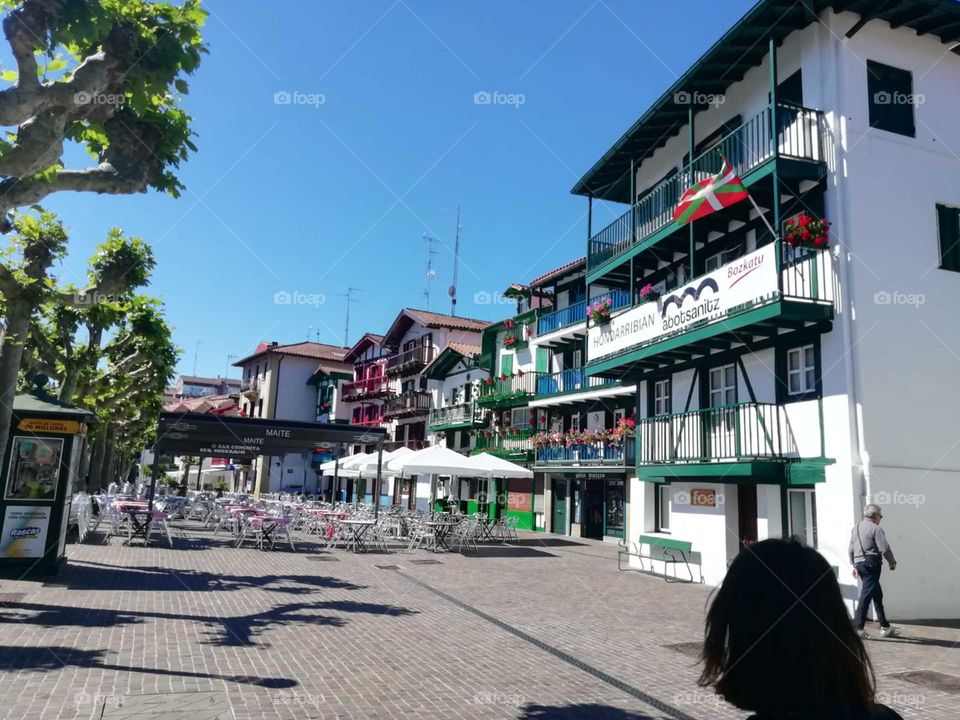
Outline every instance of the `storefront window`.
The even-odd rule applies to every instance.
[[[55,497],[60,463],[63,447],[63,439],[27,437],[16,436],[13,441],[6,493],[6,499],[50,500]]]
[[[624,480],[606,480],[605,521],[605,534],[609,536],[623,537],[624,529],[624,514],[625,497],[624,493],[625,485]]]

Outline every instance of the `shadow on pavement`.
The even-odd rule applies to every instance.
[[[265,678],[253,676],[209,674],[170,669],[140,667],[105,663],[106,650],[82,650],[66,647],[38,647],[0,646],[0,670],[12,671],[29,670],[44,672],[60,670],[66,667],[98,668],[104,670],[113,670],[124,673],[133,672],[188,678],[199,678],[224,681],[275,689],[295,687],[299,684],[296,680],[288,678]]]
[[[417,612],[404,607],[377,603],[369,603],[339,600],[325,602],[278,605],[267,611],[238,616],[205,616],[135,610],[112,610],[43,604],[21,603],[0,608],[0,624],[26,624],[48,627],[76,626],[81,627],[113,627],[143,623],[147,620],[196,622],[210,627],[203,644],[238,647],[270,644],[257,641],[263,633],[271,628],[292,624],[342,627],[347,624],[345,618],[323,613],[331,611],[344,614],[357,613],[395,617],[411,615]]]
[[[593,720],[656,720],[653,716],[636,713],[609,706],[597,704],[577,704],[579,705],[557,706],[529,705],[522,708],[521,720],[582,720],[586,718]]]
[[[477,550],[464,554],[468,557],[481,558],[487,557],[489,558],[500,557],[545,557],[556,558],[558,556],[548,552],[530,547],[500,546],[478,546]]]
[[[254,588],[275,592],[295,594],[306,592],[302,588],[283,587],[284,583],[297,584],[306,588],[357,590],[365,587],[329,576],[281,574],[267,575],[230,575],[187,569],[182,570],[164,567],[123,567],[88,561],[71,560],[66,568],[56,580],[46,583],[46,587],[62,587],[66,589],[110,590],[189,591],[203,591],[212,590],[225,591]]]

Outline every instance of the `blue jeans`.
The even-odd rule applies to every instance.
[[[872,601],[879,623],[881,627],[889,627],[889,623],[886,618],[882,600],[883,594],[880,582],[882,563],[860,562],[855,565],[861,582],[860,596],[856,610],[856,627],[861,630],[866,622],[867,612]]]

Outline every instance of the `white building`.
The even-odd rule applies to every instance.
[[[586,279],[591,297],[614,290],[628,293],[629,301],[587,334],[586,374],[637,385],[637,473],[628,486],[627,539],[657,535],[691,542],[707,583],[718,583],[744,540],[794,535],[814,546],[836,567],[847,600],[858,594],[847,558],[848,535],[867,500],[884,504],[884,526],[901,564],[883,584],[889,613],[898,618],[954,617],[957,612],[955,547],[960,536],[951,516],[960,498],[960,427],[954,379],[960,354],[960,328],[952,314],[960,301],[959,97],[960,59],[953,51],[960,36],[960,4],[926,1],[870,4],[869,16],[841,10],[857,4],[819,0],[792,5],[761,0],[656,102],[573,188],[578,195],[632,206],[609,227],[590,227]],[[720,171],[722,156],[729,160],[762,210],[745,201],[684,227],[674,224],[673,209],[685,188]],[[831,221],[829,248],[793,248],[767,230],[767,222],[785,238],[789,220],[802,214]],[[660,295],[640,297],[647,284]]]
[[[311,342],[303,342],[283,345],[274,342],[260,344],[251,355],[236,362],[234,366],[242,368],[241,391],[241,409],[244,415],[251,417],[316,422],[318,417],[336,408],[336,395],[327,396],[328,408],[321,408],[320,387],[332,387],[327,381],[320,383],[320,377],[330,378],[332,372],[334,388],[348,376],[350,367],[343,362],[347,348]],[[259,458],[243,471],[246,489],[256,493],[284,491],[309,493],[318,491],[320,479],[315,468],[316,462],[311,453],[290,453],[280,457]]]

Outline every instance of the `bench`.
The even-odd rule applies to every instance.
[[[640,561],[640,570],[653,574],[653,561],[660,561],[670,565],[674,565],[674,573],[672,577],[666,573],[666,568],[662,576],[666,582],[695,582],[692,570],[690,566],[692,546],[691,542],[676,539],[653,536],[641,535],[632,549],[622,541],[618,553],[618,570],[623,570],[622,561],[624,557],[637,557]],[[675,566],[680,563],[684,564],[690,579],[677,578]],[[642,563],[644,559],[651,560],[651,567],[648,571]],[[644,544],[649,548],[648,554],[643,553]],[[700,574],[700,583],[704,582],[701,569]],[[661,556],[653,556],[656,551]]]

